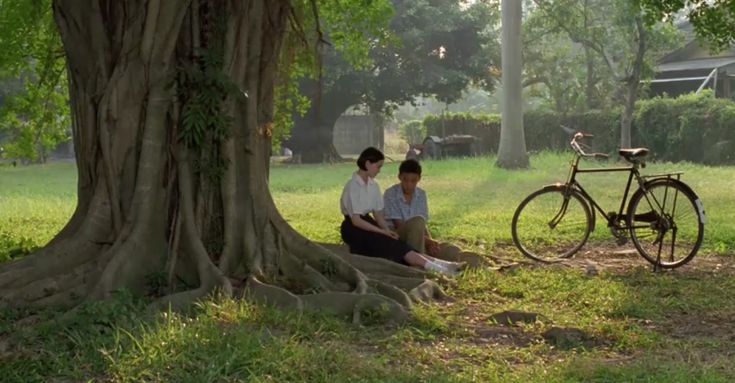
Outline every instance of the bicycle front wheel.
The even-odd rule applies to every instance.
[[[639,252],[643,257],[654,265],[658,263],[662,268],[675,268],[683,265],[690,261],[696,254],[703,240],[704,226],[704,211],[701,203],[689,187],[679,181],[671,179],[657,179],[644,184],[645,192],[639,188],[631,198],[628,213],[628,223],[632,241]]]
[[[514,215],[512,222],[512,237],[517,248],[526,256],[538,261],[547,262],[570,257],[574,254],[586,243],[592,227],[590,210],[588,204],[577,192],[570,190],[563,186],[557,187],[547,187],[533,193],[520,203]]]

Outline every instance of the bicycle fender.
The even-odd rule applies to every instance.
[[[704,206],[699,197],[690,186],[683,182],[679,180],[662,176],[651,179],[645,182],[643,186],[647,189],[650,184],[657,182],[666,181],[674,183],[681,187],[682,189],[691,194],[695,201],[695,203],[700,220],[702,224],[706,224],[706,216]],[[641,193],[640,187],[635,193]]]

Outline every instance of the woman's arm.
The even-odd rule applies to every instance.
[[[385,234],[393,238],[397,239],[399,238],[398,234],[390,230],[384,218],[383,211],[374,211],[373,213],[376,221],[380,227],[384,230]]]
[[[397,234],[385,229],[375,226],[364,220],[357,214],[351,214],[350,217],[352,224],[356,227],[366,231],[369,231],[385,235],[391,237],[396,238]],[[383,226],[385,226],[385,222],[383,219]],[[376,215],[376,222],[377,220],[377,213]],[[380,222],[378,221],[378,222],[380,226]]]

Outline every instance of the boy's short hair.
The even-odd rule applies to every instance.
[[[416,174],[420,176],[422,172],[422,168],[420,164],[417,160],[413,159],[407,159],[400,164],[399,169],[399,174],[410,173]]]
[[[369,147],[362,151],[362,152],[358,158],[357,163],[358,167],[362,170],[367,170],[365,166],[366,161],[370,161],[372,163],[376,163],[382,160],[384,160],[384,156],[382,152],[378,149],[374,147]]]

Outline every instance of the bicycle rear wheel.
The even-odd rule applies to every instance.
[[[538,261],[547,262],[570,257],[574,254],[586,243],[592,227],[590,210],[585,200],[575,191],[567,192],[567,188],[563,186],[557,187],[547,187],[533,193],[521,202],[514,215],[512,222],[512,235],[515,245],[525,256]]]
[[[703,239],[705,215],[701,203],[689,187],[679,181],[671,179],[656,179],[645,184],[646,193],[639,189],[631,198],[628,210],[628,223],[632,241],[639,252],[645,259],[654,265],[658,263],[662,268],[675,268],[683,265],[690,261],[696,254]]]

